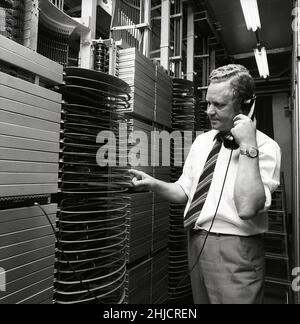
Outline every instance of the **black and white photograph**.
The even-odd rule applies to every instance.
[[[300,0],[0,0],[0,304],[98,305],[96,318],[101,321],[202,320],[202,305],[234,304],[287,305],[300,304]]]

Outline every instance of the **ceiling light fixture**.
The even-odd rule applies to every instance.
[[[266,79],[267,78],[270,76],[269,67],[268,62],[266,48],[264,47],[260,47],[262,48],[258,48],[254,49],[254,52],[258,68],[260,76]]]
[[[258,6],[257,1],[258,0],[240,0],[240,1],[245,19],[248,30],[253,30],[253,32],[256,32],[258,28],[261,29],[261,23]]]

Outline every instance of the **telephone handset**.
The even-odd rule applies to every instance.
[[[242,102],[241,107],[243,114],[248,115],[251,119],[253,122],[255,118],[255,114],[254,113],[255,111],[256,97],[251,98],[253,99],[246,100]],[[225,148],[233,150],[236,150],[240,147],[239,146],[235,140],[235,139],[231,133],[232,132],[227,132],[229,133],[225,135],[223,145],[224,143]]]

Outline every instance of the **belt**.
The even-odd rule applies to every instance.
[[[204,230],[198,230],[192,229],[191,232],[191,234],[206,235],[214,237],[236,237],[253,238],[261,238],[265,235],[261,234],[258,234],[250,236],[245,236],[230,234],[221,233],[217,233],[211,232],[208,234],[208,231]]]

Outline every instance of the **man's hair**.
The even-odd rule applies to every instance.
[[[229,65],[223,66],[213,71],[210,76],[210,83],[218,83],[225,82],[230,80],[230,83],[234,93],[235,98],[241,101],[248,100],[253,98],[255,94],[255,83],[253,78],[248,70],[244,66],[235,64],[231,64]]]

